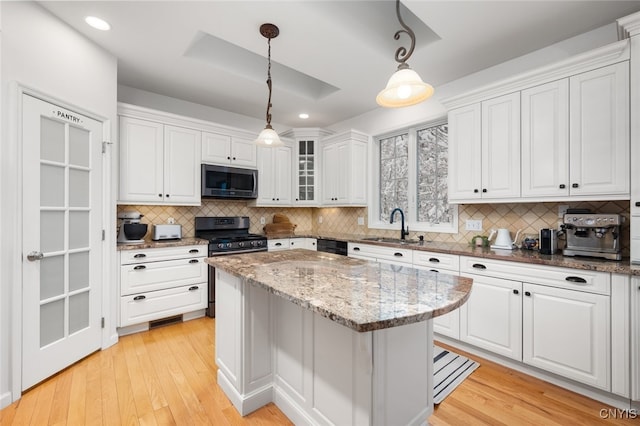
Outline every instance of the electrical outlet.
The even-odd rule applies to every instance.
[[[465,227],[466,230],[475,231],[482,231],[482,220],[466,220]]]
[[[318,223],[321,224],[323,223],[323,218],[324,217],[320,216],[318,218]]]
[[[567,209],[570,207],[567,205],[559,205],[558,208],[558,216],[559,218],[563,218],[567,211]]]
[[[260,220],[260,224],[264,225],[266,222],[265,217],[261,217]]]
[[[173,224],[175,223],[175,219],[173,217],[169,217],[167,220],[168,225],[169,224]]]
[[[357,224],[360,225],[364,225],[364,217],[358,217],[357,220]]]

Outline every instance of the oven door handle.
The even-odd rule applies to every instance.
[[[225,251],[221,252],[209,251],[209,256],[211,257],[227,255],[241,254],[245,253],[260,252],[267,251],[269,250],[265,247],[261,248],[259,248],[246,250],[232,251]]]

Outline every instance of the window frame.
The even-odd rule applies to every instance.
[[[408,226],[410,231],[428,232],[454,234],[458,233],[458,205],[449,203],[452,210],[452,223],[440,224],[432,224],[425,222],[417,222],[417,183],[418,155],[417,151],[418,139],[418,131],[432,127],[447,124],[447,117],[438,119],[398,129],[373,136],[370,163],[369,195],[368,214],[368,227],[373,229],[398,230],[399,224],[395,221],[391,224],[380,219],[380,141],[392,137],[408,134],[408,209],[405,213],[405,226]]]

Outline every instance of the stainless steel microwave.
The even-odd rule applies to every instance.
[[[202,164],[201,173],[201,179],[202,197],[236,199],[253,199],[257,198],[258,192],[258,171],[254,169],[248,169],[206,164]]]

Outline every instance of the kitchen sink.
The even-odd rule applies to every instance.
[[[389,243],[400,244],[417,244],[421,242],[418,240],[413,240],[396,238],[374,237],[367,237],[367,238],[362,239],[366,241],[379,242]]]

